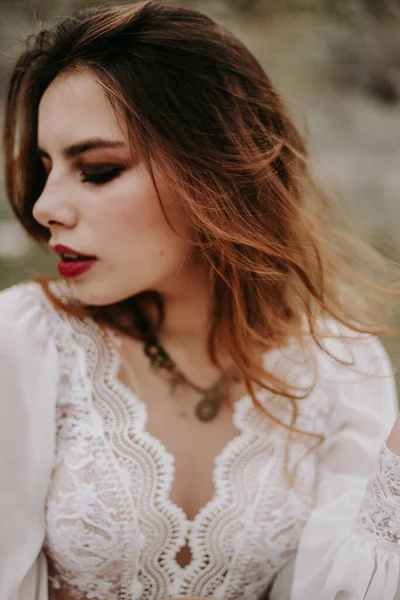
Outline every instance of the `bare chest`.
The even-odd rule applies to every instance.
[[[146,369],[140,375],[140,400],[145,402],[147,415],[146,432],[161,442],[167,451],[174,458],[174,476],[169,498],[178,506],[181,507],[190,520],[214,497],[215,487],[213,478],[216,459],[231,441],[240,433],[233,423],[233,403],[244,394],[244,390],[236,388],[223,403],[217,416],[212,420],[206,422],[199,420],[195,413],[196,405],[202,396],[185,386],[181,386],[172,393],[167,377],[160,377]],[[130,382],[126,371],[121,370],[120,378],[126,385]]]
[[[244,395],[244,390],[238,385],[230,391],[230,395],[226,397],[216,417],[209,421],[200,421],[195,411],[197,405],[202,396],[187,386],[179,386],[172,391],[167,375],[159,376],[144,365],[139,375],[135,377],[136,392],[141,401],[145,402],[147,415],[146,432],[163,444],[169,455],[173,457],[173,477],[169,497],[173,504],[181,508],[191,522],[216,495],[215,471],[217,458],[227,449],[229,442],[241,434],[233,422],[233,403]],[[191,560],[190,548],[186,544],[175,558],[181,566],[187,565]],[[121,368],[120,379],[127,385],[132,386],[127,369]]]

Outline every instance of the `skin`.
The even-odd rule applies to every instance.
[[[147,290],[158,291],[164,299],[166,319],[159,337],[187,377],[202,387],[212,386],[221,373],[211,364],[207,350],[210,290],[205,265],[194,258],[189,242],[190,234],[156,165],[154,169],[157,185],[169,223],[166,220],[150,175],[129,148],[127,130],[122,128],[100,85],[88,75],[69,73],[57,77],[46,90],[40,102],[38,114],[38,146],[47,175],[46,184],[33,209],[33,217],[51,232],[49,246],[60,244],[98,259],[90,270],[72,280],[73,293],[80,302],[99,306],[113,303]],[[65,155],[66,148],[92,138],[97,138],[120,143],[121,147],[92,149],[71,158]],[[128,354],[135,371],[143,372],[142,347],[137,361],[133,341],[125,338]],[[86,180],[114,170],[117,176],[103,184]],[[230,364],[229,356],[221,356],[222,364]],[[147,388],[149,384],[146,380],[142,387]]]
[[[206,346],[210,294],[205,266],[193,257],[187,240],[190,235],[158,170],[154,164],[157,183],[172,229],[166,221],[149,174],[129,149],[126,131],[121,128],[100,86],[88,76],[69,74],[58,77],[45,92],[39,107],[38,122],[38,143],[48,178],[44,189],[33,210],[33,217],[51,232],[50,245],[63,244],[87,255],[95,255],[98,259],[93,268],[73,280],[74,296],[84,304],[103,305],[113,303],[146,290],[155,290],[164,296],[166,319],[160,338],[187,377],[203,387],[211,386],[220,375],[208,358]],[[148,431],[163,442],[176,459],[175,481],[169,497],[192,517],[213,495],[211,476],[214,457],[237,432],[232,425],[231,407],[224,409],[217,420],[207,425],[207,444],[204,446],[204,427],[193,415],[193,408],[199,397],[186,397],[187,412],[184,428],[174,399],[169,396],[167,383],[151,372],[141,346],[135,341],[124,337],[123,346],[132,369],[136,373],[134,389],[140,391],[149,413]],[[120,147],[93,149],[68,158],[63,149],[91,138],[98,138],[120,142]],[[388,448],[400,455],[400,421],[398,419],[388,439]],[[86,181],[86,177],[114,170],[115,177],[102,184]],[[240,385],[232,390],[231,400],[238,400],[245,392]],[[128,373],[121,372],[121,379],[132,386]],[[182,566],[190,561],[188,552],[182,558]]]
[[[394,453],[398,455],[400,455],[400,417],[398,417],[392,430],[387,440],[387,447]]]
[[[74,280],[74,293],[81,302],[99,305],[111,303],[152,288],[161,293],[165,299],[167,317],[163,332],[163,340],[169,343],[179,355],[185,346],[210,372],[210,380],[215,375],[205,357],[205,339],[209,305],[207,299],[209,292],[204,266],[196,263],[191,256],[190,249],[185,239],[189,234],[155,165],[157,184],[169,219],[177,233],[166,222],[149,175],[128,148],[126,131],[122,130],[100,86],[88,76],[69,74],[60,76],[47,89],[40,103],[38,119],[38,146],[46,152],[43,163],[48,174],[47,184],[33,211],[34,218],[51,231],[51,244],[60,243],[99,258],[92,269]],[[124,145],[117,149],[94,149],[72,159],[65,159],[61,149],[71,144],[94,137],[120,141]],[[113,180],[102,185],[82,181],[82,173],[106,170],[122,168],[122,172]],[[389,435],[388,447],[400,455],[400,420]]]
[[[187,241],[189,234],[185,224],[175,208],[173,200],[155,164],[156,180],[166,212],[173,228],[166,221],[149,174],[135,156],[129,150],[126,131],[122,130],[101,88],[91,77],[77,74],[60,75],[45,92],[40,103],[38,118],[38,146],[43,152],[42,161],[48,175],[46,186],[33,209],[33,217],[51,232],[50,245],[61,244],[88,255],[94,255],[99,259],[90,271],[73,279],[74,295],[83,303],[101,305],[113,303],[146,290],[156,290],[162,294],[166,303],[167,320],[164,333],[173,338],[203,340],[208,316],[208,286],[204,266],[194,260]],[[122,148],[93,149],[72,158],[64,157],[63,148],[94,137],[121,142]],[[118,168],[121,174],[104,184],[85,181],[85,177]]]
[[[165,219],[149,174],[129,150],[126,131],[121,128],[100,86],[89,76],[74,74],[60,75],[47,89],[41,100],[38,117],[38,145],[45,153],[42,160],[48,175],[47,183],[33,210],[34,218],[51,232],[50,244],[64,244],[86,254],[95,255],[99,259],[90,271],[73,280],[74,294],[81,302],[97,305],[113,303],[145,290],[154,289],[163,295],[166,308],[166,320],[161,337],[188,370],[195,360],[202,377],[200,381],[214,383],[217,373],[210,365],[206,355],[206,336],[209,306],[208,300],[209,290],[204,266],[193,259],[187,240],[189,233],[155,164],[156,181],[173,230]],[[94,149],[68,159],[62,154],[65,147],[94,137],[121,142],[121,148]],[[119,175],[103,185],[84,180],[85,175],[119,169]],[[398,419],[387,441],[389,449],[400,455],[400,421]]]
[[[159,170],[154,166],[157,184],[171,227],[165,218],[149,174],[129,150],[126,131],[121,128],[100,86],[88,76],[69,74],[58,77],[47,89],[40,103],[38,117],[38,143],[44,167],[48,175],[45,187],[33,210],[33,217],[50,231],[50,245],[62,244],[84,254],[97,256],[98,260],[89,271],[72,280],[74,296],[82,303],[98,305],[110,304],[147,290],[154,290],[163,295],[166,319],[159,336],[161,342],[189,380],[203,388],[208,388],[220,378],[220,372],[210,361],[207,350],[209,303],[210,290],[205,266],[193,257],[188,239],[190,235]],[[185,387],[176,396],[171,396],[169,381],[151,368],[141,343],[124,334],[120,334],[125,361],[121,364],[120,379],[137,393],[146,404],[148,416],[146,430],[164,444],[175,459],[175,476],[169,499],[184,509],[191,519],[214,495],[212,475],[215,457],[238,432],[232,421],[232,404],[226,403],[221,409],[218,418],[205,425],[196,418],[194,411],[200,395]],[[121,142],[121,147],[92,149],[71,158],[65,155],[65,148],[94,137]],[[93,173],[121,169],[117,177],[101,185],[87,180]],[[231,386],[229,397],[232,403],[245,394],[244,383]],[[183,566],[191,561],[190,550],[185,546],[176,559]],[[221,356],[222,364],[230,364],[229,356]]]

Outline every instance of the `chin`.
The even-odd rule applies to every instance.
[[[80,303],[84,305],[100,307],[115,304],[136,295],[144,290],[138,288],[129,290],[122,288],[119,291],[117,282],[113,283],[111,279],[106,282],[108,283],[101,282],[95,283],[77,279],[77,280],[71,282],[72,293],[75,299]]]
[[[71,284],[73,296],[78,302],[84,305],[97,306],[104,306],[116,303],[130,296],[119,295],[112,291],[113,286],[95,285],[77,281],[73,281]]]

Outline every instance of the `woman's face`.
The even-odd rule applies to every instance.
[[[61,75],[48,87],[40,102],[38,117],[38,147],[48,176],[44,190],[34,206],[33,217],[51,232],[50,246],[63,245],[83,254],[97,257],[88,271],[71,278],[75,295],[84,304],[102,305],[116,302],[146,290],[154,290],[167,294],[182,286],[188,286],[197,269],[190,260],[187,229],[177,212],[170,194],[156,168],[155,173],[157,184],[172,229],[165,218],[149,174],[128,147],[127,132],[121,129],[100,85],[89,76],[78,74]],[[90,147],[92,139],[97,139],[97,147]]]

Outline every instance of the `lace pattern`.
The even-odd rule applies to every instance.
[[[400,457],[393,453],[384,445],[381,450],[380,457],[380,463],[377,476],[369,482],[368,489],[360,510],[359,520],[360,528],[364,535],[378,542],[382,547],[400,554]]]
[[[239,433],[216,458],[213,475],[215,490],[214,498],[190,522],[183,510],[170,501],[169,494],[174,478],[174,459],[159,441],[146,432],[146,405],[119,380],[119,356],[110,340],[92,320],[81,320],[60,314],[42,297],[42,307],[51,322],[62,363],[57,412],[57,452],[51,485],[48,496],[46,551],[55,576],[53,585],[67,589],[75,599],[112,600],[153,600],[170,596],[210,596],[227,600],[257,600],[264,595],[273,577],[295,552],[301,532],[310,511],[315,479],[315,457],[312,452],[302,461],[297,486],[291,490],[285,474],[285,430],[275,425],[268,417],[263,418],[247,396],[235,403],[233,420]],[[302,428],[321,428],[328,409],[320,395],[317,402],[312,396],[301,404]],[[263,392],[259,397],[277,417],[282,418],[287,406]],[[307,451],[308,438],[293,439],[291,464]],[[191,548],[192,561],[185,567],[180,567],[175,556],[186,543]],[[68,294],[68,287],[58,283],[54,290],[60,294]]]

